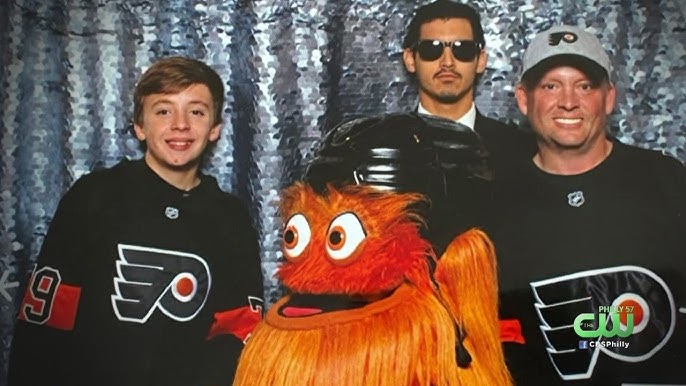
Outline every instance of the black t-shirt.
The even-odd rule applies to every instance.
[[[521,322],[525,344],[505,343],[508,363],[518,385],[619,385],[623,383],[664,384],[686,382],[686,373],[679,366],[686,354],[686,174],[684,167],[677,161],[657,152],[631,147],[615,142],[612,152],[604,162],[586,173],[569,176],[551,175],[541,171],[530,161],[522,163],[510,177],[499,180],[496,191],[498,220],[491,233],[498,254],[501,300],[501,319],[516,319]],[[632,306],[634,320],[633,333],[625,338],[617,335],[613,323],[604,327],[611,337],[579,336],[573,325],[582,331],[603,332],[600,318],[613,320],[602,306]],[[594,319],[584,321],[576,318],[585,313],[594,313]],[[619,326],[626,331],[629,325],[627,312]]]

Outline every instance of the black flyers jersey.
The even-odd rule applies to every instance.
[[[530,163],[522,164],[519,172],[498,186],[499,224],[492,233],[498,255],[501,297],[501,319],[515,319],[521,322],[525,343],[505,343],[506,359],[518,385],[601,385],[644,384],[657,385],[686,384],[686,372],[681,365],[686,354],[686,194],[686,171],[680,163],[656,152],[630,147],[616,142],[610,156],[594,169],[580,175],[564,176],[546,174]]]
[[[256,235],[246,208],[237,198],[221,191],[213,177],[202,176],[201,184],[188,192],[179,190],[166,183],[141,161],[125,161],[110,169],[91,173],[78,180],[61,201],[44,242],[20,312],[10,358],[9,385],[230,385],[232,381],[234,368],[244,341],[261,316],[262,281]]]

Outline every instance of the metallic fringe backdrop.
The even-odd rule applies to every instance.
[[[300,177],[310,151],[325,130],[354,117],[413,109],[417,94],[402,65],[400,40],[413,9],[428,1],[348,0],[0,0],[0,359],[0,386],[4,384],[7,353],[17,309],[32,265],[60,197],[77,178],[97,166],[112,166],[122,158],[139,158],[143,154],[131,132],[132,91],[139,76],[157,58],[181,54],[206,61],[227,81],[224,131],[204,170],[216,176],[224,189],[234,192],[249,203],[260,234],[267,303],[271,304],[282,292],[272,275],[280,260],[279,243],[280,224],[276,210],[279,190]],[[612,132],[626,143],[663,150],[683,160],[686,137],[686,2],[679,0],[483,0],[471,2],[482,11],[490,62],[478,88],[477,105],[484,114],[504,120],[522,121],[512,97],[524,47],[536,32],[560,23],[579,25],[597,33],[614,60],[619,101],[612,120]]]

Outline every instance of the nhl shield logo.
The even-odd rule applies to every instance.
[[[173,219],[177,219],[179,216],[179,211],[177,208],[171,207],[166,207],[165,209],[165,213],[166,217],[173,220]]]
[[[573,207],[578,207],[582,206],[585,202],[585,199],[582,191],[574,191],[576,192],[569,193],[567,196],[568,200],[568,204]]]

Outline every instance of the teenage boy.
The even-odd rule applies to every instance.
[[[260,317],[259,301],[263,291],[257,240],[247,209],[238,198],[220,190],[215,179],[198,172],[207,147],[219,138],[224,98],[223,82],[215,71],[200,61],[174,56],[154,63],[142,76],[134,92],[134,128],[136,137],[145,144],[145,158],[135,161],[123,161],[112,168],[91,173],[79,179],[61,200],[44,242],[20,311],[10,355],[9,385],[128,385],[227,385],[232,382],[234,367],[245,339]]]

